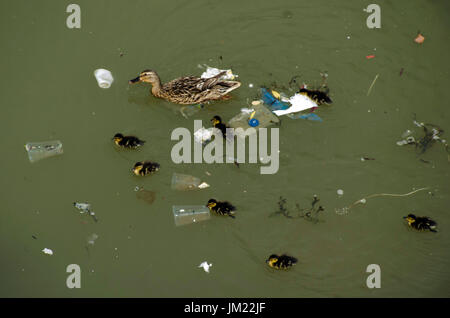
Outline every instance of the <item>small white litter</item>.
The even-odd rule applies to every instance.
[[[194,132],[194,140],[199,143],[203,143],[202,144],[210,140],[213,135],[213,128],[210,128],[206,129],[203,127],[198,130]]]
[[[220,69],[207,66],[206,65],[206,70],[201,76],[201,78],[210,78],[217,75],[222,72],[225,71],[226,71],[226,74],[221,77],[221,79],[226,80],[234,80],[239,75],[233,74],[231,69],[225,70],[222,70]]]
[[[337,192],[338,195],[342,196],[344,193],[344,191],[342,189],[338,189]]]
[[[296,94],[289,98],[289,102],[292,106],[290,108],[283,110],[276,110],[272,112],[279,116],[280,116],[298,112],[318,106],[315,102],[308,97],[304,95],[300,94]]]
[[[197,187],[201,189],[202,189],[210,187],[210,185],[205,182],[203,182]]]
[[[212,265],[213,264],[209,264],[207,263],[209,262],[205,261],[203,262],[197,267],[202,268],[203,268],[205,272],[209,273],[209,269]]]
[[[88,203],[82,203],[74,202],[74,206],[82,212],[79,213],[89,213],[91,208],[91,205]]]
[[[53,251],[51,249],[45,248],[41,251],[44,253],[48,255],[53,255]]]
[[[241,108],[241,112],[246,114],[250,114],[254,112],[256,110],[249,108]]]
[[[111,72],[105,69],[98,69],[94,71],[94,75],[98,83],[99,87],[104,88],[109,88],[114,80],[112,75]]]

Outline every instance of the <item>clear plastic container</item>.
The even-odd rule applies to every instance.
[[[253,111],[247,110],[243,111],[232,118],[228,123],[230,127],[235,129],[237,128],[241,128],[245,131],[247,128],[251,128],[251,125],[249,123],[250,119],[254,119],[258,120],[258,125],[255,129],[267,127],[272,125],[276,125],[280,122],[279,118],[275,115],[265,106],[260,104],[261,105],[252,105]],[[235,131],[234,133],[239,136],[239,133]]]
[[[185,191],[198,189],[198,187],[201,183],[201,181],[199,178],[189,175],[174,173],[172,179],[172,189],[175,190]]]
[[[208,207],[199,205],[185,205],[181,206],[173,206],[173,212],[175,221],[175,225],[178,226],[195,223],[203,221],[210,219],[210,211]]]
[[[113,76],[112,76],[111,72],[105,69],[98,69],[94,71],[94,75],[96,79],[99,86],[99,87],[104,88],[109,88],[114,80]]]
[[[63,154],[63,150],[62,143],[58,140],[53,141],[39,142],[33,142],[25,144],[25,149],[27,150],[29,159],[32,163],[40,160],[54,156]]]

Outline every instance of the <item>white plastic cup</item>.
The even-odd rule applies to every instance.
[[[98,83],[99,87],[104,88],[109,88],[114,80],[112,75],[111,72],[105,69],[98,69],[94,71],[94,75]]]

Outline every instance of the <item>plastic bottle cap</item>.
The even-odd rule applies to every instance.
[[[252,127],[257,127],[259,125],[259,121],[257,119],[253,118],[250,120],[249,120],[248,124]]]

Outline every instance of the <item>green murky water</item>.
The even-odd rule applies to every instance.
[[[368,1],[81,1],[81,30],[66,28],[66,1],[1,1],[1,105],[2,165],[0,229],[2,296],[125,297],[410,297],[450,296],[450,269],[449,162],[443,146],[437,143],[423,155],[416,154],[413,148],[395,145],[404,131],[413,128],[413,112],[420,121],[433,123],[449,131],[448,3],[441,1],[380,1],[382,29],[366,28]],[[327,70],[333,105],[316,111],[323,123],[283,118],[280,130],[280,171],[274,175],[259,175],[259,165],[172,164],[170,132],[177,127],[193,128],[193,119],[202,119],[207,126],[213,114],[229,120],[258,95],[258,86],[274,82],[286,86],[293,75],[301,75],[301,80],[311,85],[320,82],[320,72]],[[128,86],[128,81],[145,68],[156,69],[164,81],[184,75],[201,74],[198,64],[233,69],[243,84],[229,101],[213,103],[189,119],[182,117],[177,106],[150,96],[147,85]],[[236,219],[216,217],[198,224],[175,228],[171,205],[204,204],[212,197],[230,201],[238,207]],[[316,193],[325,209],[319,223],[268,215],[275,211],[280,194],[286,198],[291,211],[297,203],[306,207]],[[23,146],[27,141],[62,140],[65,154],[30,164]],[[194,174],[212,185],[208,189],[186,193],[170,190],[172,172]],[[406,227],[401,217],[410,212],[431,217],[439,223],[440,233],[415,233]],[[110,139],[117,132],[136,134],[148,143],[137,152],[117,152]],[[274,272],[263,263],[270,254],[285,252],[297,257],[300,262],[289,272]],[[430,189],[407,197],[376,197],[342,215],[334,211],[373,193],[406,193],[424,186]],[[150,178],[136,178],[130,170],[134,162],[147,159],[161,163],[161,171]],[[66,288],[66,265],[80,264],[82,272],[81,289]],[[101,67],[111,70],[116,80],[108,90],[98,88],[92,72]],[[368,264],[381,265],[381,289],[370,289],[366,286]],[[99,221],[80,214],[71,204],[75,201],[91,203]],[[156,192],[153,205],[136,197],[135,186]],[[427,38],[422,46],[412,42],[419,28]],[[208,275],[196,266],[206,260],[214,265]],[[95,233],[100,237],[86,249],[88,236]],[[366,93],[376,74],[380,74],[368,97]],[[54,256],[44,255],[42,248],[52,248]],[[376,158],[372,161],[360,161],[363,156]],[[344,189],[342,198],[335,192]]]

